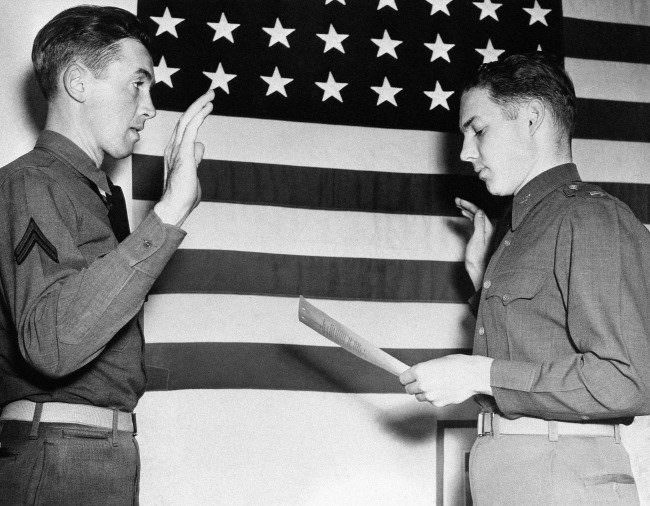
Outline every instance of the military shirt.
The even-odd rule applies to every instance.
[[[650,413],[650,233],[625,204],[592,184],[582,182],[574,164],[564,164],[548,170],[527,183],[513,198],[511,225],[490,260],[484,276],[474,338],[474,353],[494,358],[491,370],[491,385],[497,410],[509,418],[529,416],[552,420],[579,421],[624,418]]]
[[[144,391],[146,380],[143,359],[142,308],[146,294],[185,235],[181,228],[164,224],[152,210],[131,234],[118,244],[109,221],[108,210],[101,197],[101,192],[111,194],[106,176],[79,147],[61,134],[44,130],[33,150],[0,170],[0,332],[0,406],[17,399],[27,399],[38,402],[54,401],[89,404],[131,411]]]

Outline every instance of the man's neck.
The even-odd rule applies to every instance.
[[[85,129],[70,111],[66,111],[58,108],[56,104],[51,103],[48,110],[48,114],[45,126],[45,129],[56,132],[64,136],[73,142],[91,158],[97,167],[101,166],[104,158],[104,154],[102,150],[92,142]]]
[[[533,163],[525,178],[515,192],[515,196],[521,188],[530,181],[544,172],[560,165],[573,162],[570,148],[561,151],[541,153],[540,155]]]

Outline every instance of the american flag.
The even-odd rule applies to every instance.
[[[137,220],[161,196],[163,178],[162,151],[179,112],[209,87],[215,88],[214,112],[201,129],[207,155],[200,168],[204,200],[186,223],[188,236],[155,285],[146,307],[148,388],[140,408],[151,412],[161,436],[180,422],[163,422],[170,407],[196,418],[181,427],[200,432],[207,427],[217,432],[197,455],[209,459],[217,447],[245,477],[251,454],[255,456],[255,470],[277,481],[229,496],[234,503],[254,503],[261,495],[278,504],[315,503],[335,482],[369,494],[366,482],[378,487],[386,504],[408,497],[418,504],[429,503],[442,486],[430,468],[442,454],[432,438],[437,420],[469,420],[476,410],[472,402],[441,410],[415,404],[393,377],[332,345],[297,321],[297,306],[300,293],[407,364],[455,352],[469,352],[473,322],[464,303],[472,291],[461,262],[468,228],[453,206],[454,195],[473,201],[497,217],[505,201],[491,197],[458,158],[460,143],[457,122],[460,83],[480,64],[514,52],[547,51],[561,56],[577,88],[579,119],[573,150],[583,179],[597,182],[630,205],[644,223],[650,223],[649,177],[650,143],[650,13],[645,1],[527,0],[518,1],[406,0],[138,0],[137,14],[155,35],[154,61],[157,80],[153,93],[159,116],[149,122],[132,162],[133,215]],[[219,465],[214,485],[201,496],[181,489],[198,501],[235,489],[238,478]],[[210,474],[189,475],[186,469],[183,480],[205,483]],[[313,446],[311,442],[319,430],[330,431]],[[163,461],[175,450],[159,449]],[[395,485],[387,489],[378,485],[382,478]],[[423,480],[412,484],[413,473]]]

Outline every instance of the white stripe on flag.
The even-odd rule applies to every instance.
[[[186,342],[218,342],[263,343],[331,346],[335,345],[298,321],[298,298],[224,294],[159,294],[150,296],[146,304],[145,334],[147,343]],[[466,304],[348,301],[318,299],[312,302],[328,314],[378,346],[385,348],[471,348],[470,336],[475,321]]]
[[[650,170],[648,170],[648,160],[650,160],[650,143],[578,139],[574,139],[572,144],[573,150],[573,156],[583,180],[590,181],[650,184]]]
[[[650,65],[646,64],[590,60],[574,58],[565,58],[565,68],[573,80],[577,96],[581,98],[648,103],[650,99]],[[598,121],[598,118],[589,118],[594,121]]]
[[[563,0],[563,16],[568,17],[610,23],[630,24],[635,25],[650,26],[650,4],[645,0]]]
[[[459,261],[463,259],[466,239],[470,232],[470,223],[465,218],[360,212],[299,209],[280,207],[207,202],[202,202],[182,226],[188,233],[180,247],[190,249],[214,249],[257,252],[292,255],[446,261]],[[144,201],[138,201],[138,219],[155,203]]]
[[[449,144],[456,145],[452,134],[406,130],[356,128],[293,122],[274,122],[269,120],[215,116],[209,116],[200,130],[200,139],[207,145],[205,157],[217,160],[247,161],[257,163],[284,164],[309,167],[337,168],[402,173],[449,174],[459,173],[457,158],[460,154],[450,152]],[[647,169],[647,161],[650,157],[650,143],[574,139],[575,159],[589,166],[580,165],[580,170],[598,171],[604,161],[610,160],[618,165],[618,171],[603,173],[600,180],[610,180],[614,176],[618,182],[637,183],[650,183],[650,173]],[[136,153],[161,156],[170,133],[180,113],[159,111],[157,116],[146,124],[142,139],[136,146]],[[282,123],[283,132],[276,132],[270,123]],[[382,136],[373,135],[378,129]],[[466,174],[472,173],[468,167]]]
[[[211,159],[312,167],[335,168],[404,173],[445,173],[450,160],[454,163],[458,156],[448,152],[449,134],[435,132],[332,125],[211,115],[205,121],[198,136],[206,146],[205,157]],[[136,146],[136,153],[161,156],[180,113],[159,110],[157,116],[148,121],[141,140]]]

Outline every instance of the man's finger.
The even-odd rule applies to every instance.
[[[180,144],[184,136],[187,127],[194,117],[202,111],[206,105],[214,99],[214,90],[210,90],[198,98],[197,98],[180,117],[177,123],[174,136],[176,144]]]
[[[195,144],[199,129],[205,119],[210,113],[212,110],[212,103],[208,102],[191,120],[187,125],[180,145],[180,149],[193,151],[185,154],[189,155],[195,155]]]
[[[467,218],[471,221],[473,221],[475,215],[464,209],[462,209],[461,212],[462,215]]]
[[[195,142],[194,147],[194,157],[197,167],[203,158],[204,153],[205,149],[205,145],[203,143],[199,142]]]
[[[415,375],[411,368],[403,372],[399,377],[400,382],[404,385],[410,384],[416,380]]]
[[[480,208],[471,202],[468,201],[457,197],[456,199],[455,197],[455,203],[458,208],[462,210],[464,209],[474,214],[480,210]]]
[[[406,392],[412,395],[423,393],[421,388],[417,382],[413,382],[408,384],[405,387]]]

